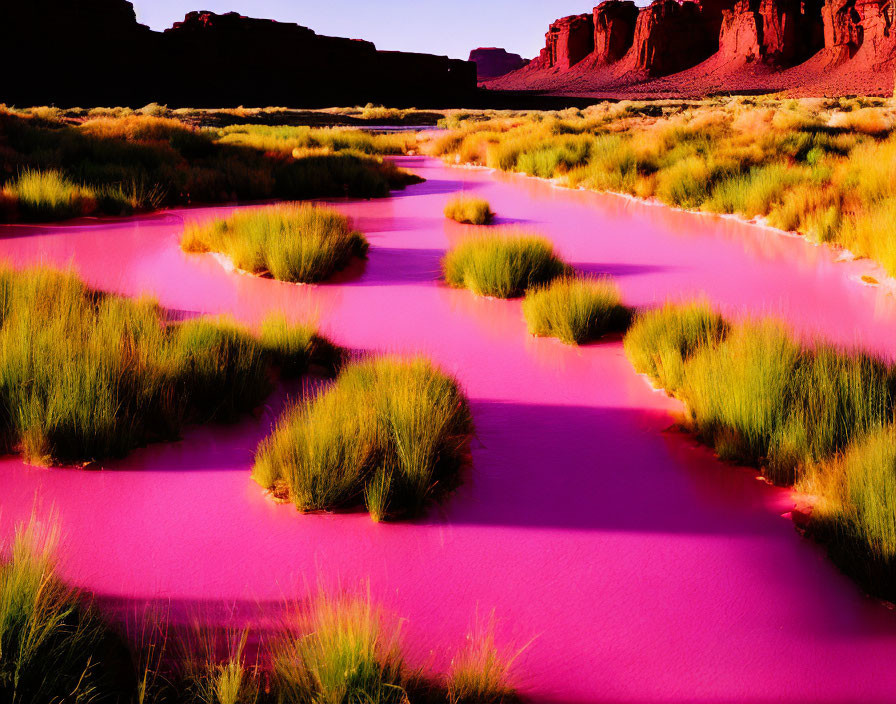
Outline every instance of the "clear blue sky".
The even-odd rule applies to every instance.
[[[531,59],[541,49],[545,32],[550,22],[565,15],[589,12],[597,0],[132,0],[140,22],[158,30],[168,27],[189,11],[202,9],[220,13],[234,11],[246,15],[299,23],[321,34],[365,39],[374,42],[379,49],[416,51],[448,55],[454,58],[467,58],[470,50],[480,46],[500,46]]]

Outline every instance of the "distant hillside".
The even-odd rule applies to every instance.
[[[0,3],[0,61],[4,67],[0,88],[0,102],[23,105],[142,105],[153,101],[174,106],[216,107],[278,105],[296,107],[359,104],[369,102],[423,106],[460,103],[476,90],[476,68],[472,63],[435,55],[380,51],[370,42],[317,35],[310,29],[293,24],[243,17],[235,13],[192,12],[166,32],[155,32],[138,23],[131,3],[124,0],[12,0]]]

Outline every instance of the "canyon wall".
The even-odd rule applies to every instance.
[[[173,106],[220,107],[235,105],[313,107],[371,102],[422,106],[451,104],[468,98],[476,89],[475,64],[427,54],[380,51],[370,42],[319,35],[307,28],[294,24],[243,17],[235,13],[192,12],[169,29],[159,33],[137,23],[132,4],[124,0],[29,0],[0,3],[0,61],[5,68],[0,83],[0,102],[23,105],[142,105],[153,101]]]
[[[777,86],[774,80],[757,81],[756,76],[786,75],[790,83],[823,79],[829,73],[852,77],[849,92],[864,93],[862,80],[870,75],[876,85],[893,87],[892,74],[896,56],[896,0],[655,0],[642,8],[627,0],[605,0],[590,13],[561,18],[550,25],[541,55],[526,67],[489,87],[506,88],[538,87],[541,91],[569,76],[568,84],[579,89],[635,84],[654,85],[656,79],[682,74],[694,86],[711,84],[702,78],[712,76],[712,86],[726,90],[725,75],[751,75],[757,85]]]

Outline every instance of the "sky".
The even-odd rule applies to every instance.
[[[244,15],[293,22],[309,27],[319,34],[364,39],[374,42],[379,49],[425,52],[466,59],[471,49],[482,46],[498,46],[528,58],[535,56],[544,45],[544,35],[553,20],[566,15],[589,12],[597,0],[132,0],[140,22],[158,30],[169,27],[189,11],[202,9],[220,13],[236,11]]]

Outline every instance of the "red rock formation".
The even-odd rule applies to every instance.
[[[896,49],[894,21],[895,4],[889,0],[873,0],[866,2],[859,0],[827,0],[821,10],[824,28],[824,46],[833,61],[841,62],[860,54],[859,59],[864,64],[872,66],[892,58]]]
[[[679,71],[701,62],[718,49],[721,12],[704,15],[703,8],[695,2],[678,2],[674,0],[655,0],[648,6],[640,9],[634,31],[633,45],[622,61],[623,69],[653,76],[665,75]]]
[[[608,64],[620,60],[632,46],[638,13],[638,9],[631,0],[607,0],[593,9],[594,43],[594,56],[596,64]]]
[[[504,48],[486,47],[481,47],[471,51],[468,60],[476,64],[478,78],[481,79],[498,77],[519,69],[530,63],[517,54],[509,53]]]
[[[591,14],[584,14],[564,17],[551,24],[546,35],[546,46],[534,62],[537,68],[556,68],[560,70],[567,70],[581,61],[591,53],[594,47],[594,37],[593,18]]]
[[[821,48],[821,21],[820,8],[815,3],[798,0],[738,0],[723,10],[719,42],[719,57],[728,61],[762,62],[781,67],[794,65]]]

